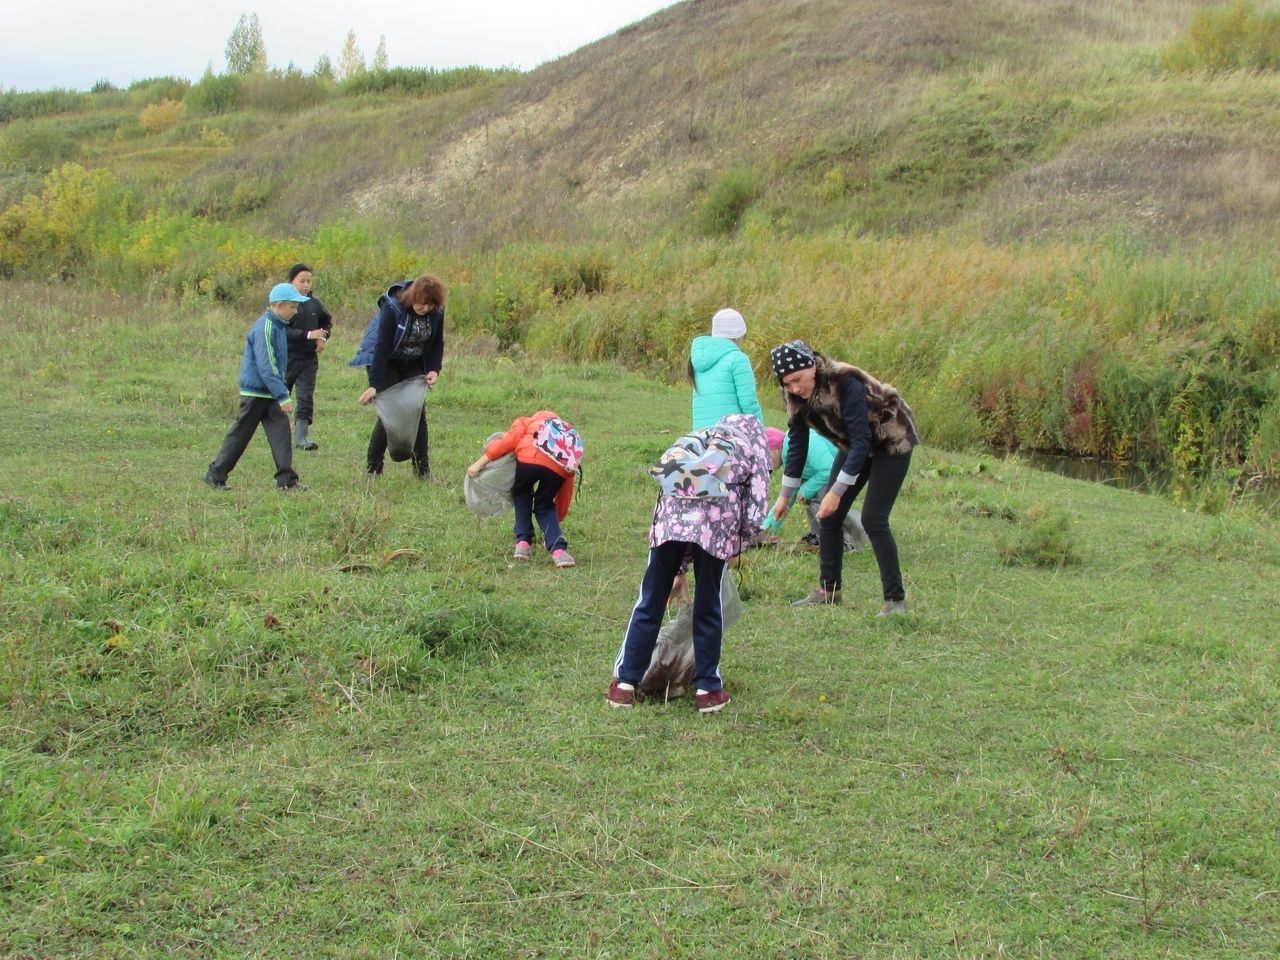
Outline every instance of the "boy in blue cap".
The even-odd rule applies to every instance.
[[[227,480],[260,423],[268,440],[276,467],[275,479],[279,490],[294,490],[300,487],[298,476],[292,468],[292,451],[289,417],[293,405],[284,379],[288,357],[288,347],[285,330],[301,303],[309,300],[290,283],[278,283],[270,291],[268,308],[248,332],[239,378],[241,402],[236,417],[215,459],[211,462],[203,480],[217,490],[228,490]]]

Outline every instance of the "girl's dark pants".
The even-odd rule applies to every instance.
[[[514,533],[516,541],[533,542],[533,519],[535,515],[547,549],[551,552],[567,548],[567,542],[561,531],[555,502],[555,498],[565,481],[563,477],[544,465],[517,462],[512,494],[515,516]]]
[[[896,544],[889,525],[889,517],[908,470],[912,455],[908,453],[899,455],[870,457],[856,483],[845,491],[837,510],[819,522],[820,584],[826,590],[840,590],[844,549],[843,522],[857,496],[866,487],[866,494],[861,513],[862,524],[871,543],[880,573],[884,601],[902,601],[905,597]],[[834,484],[844,462],[838,456],[832,468],[830,482]]]
[[[376,419],[367,450],[367,471],[371,474],[382,474],[388,440],[381,419]],[[428,433],[424,407],[418,426],[413,449],[412,460],[414,474],[419,477],[429,476]],[[423,376],[422,361],[418,359],[402,362],[393,359],[388,362],[385,389],[405,380]]]
[[[638,686],[649,666],[674,581],[687,551],[691,552],[696,582],[693,605],[694,688],[711,692],[724,687],[719,670],[723,629],[721,586],[726,562],[703,550],[699,545],[676,541],[669,541],[650,549],[649,560],[640,588],[640,594],[632,613],[614,669],[619,680]]]
[[[209,466],[207,476],[216,483],[224,483],[247,447],[260,423],[268,440],[276,468],[275,479],[280,488],[294,487],[298,482],[298,476],[292,468],[292,447],[289,418],[275,399],[242,396],[236,417],[225,437],[221,449]]]

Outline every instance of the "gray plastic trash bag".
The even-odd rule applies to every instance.
[[[649,666],[640,683],[640,690],[650,695],[661,695],[668,699],[679,697],[687,692],[694,673],[693,628],[693,605],[691,601],[681,607],[674,618],[670,620],[661,628]],[[727,564],[721,580],[721,595],[723,630],[727,632],[740,618],[745,610]],[[699,584],[694,590],[703,588]]]
[[[376,394],[372,402],[387,434],[389,456],[393,461],[400,462],[407,460],[411,457],[424,402],[426,387],[424,378],[416,376],[400,382]]]
[[[498,516],[513,508],[511,493],[515,478],[516,460],[514,453],[510,453],[488,463],[477,477],[464,476],[464,494],[468,508],[474,513],[483,517]],[[486,439],[485,446],[503,434],[495,432]]]

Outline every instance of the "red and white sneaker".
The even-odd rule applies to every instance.
[[[730,702],[731,698],[726,689],[722,688],[720,690],[709,692],[698,690],[695,694],[696,705],[699,712],[706,713],[717,712]]]
[[[634,685],[625,683],[613,678],[606,696],[606,701],[612,708],[628,708],[634,706],[639,696]]]
[[[531,544],[526,541],[518,541],[515,545],[513,556],[514,560],[526,561],[530,560],[532,555]]]
[[[576,561],[568,551],[564,549],[560,549],[552,552],[552,558],[554,563],[557,568],[569,568],[576,565]]]

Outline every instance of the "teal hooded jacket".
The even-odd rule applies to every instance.
[[[700,336],[693,340],[690,353],[690,362],[694,372],[694,390],[692,400],[692,428],[696,430],[712,426],[724,417],[733,414],[754,415],[763,425],[763,413],[756,394],[756,384],[750,360],[734,341],[722,337]]]

